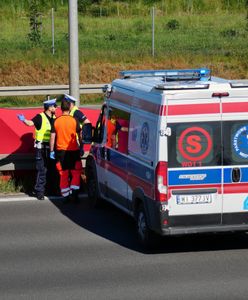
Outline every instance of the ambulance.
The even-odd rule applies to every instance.
[[[93,141],[86,163],[87,186],[89,198],[94,205],[100,205],[101,201],[105,200],[113,204],[136,220],[138,237],[141,243],[146,246],[153,244],[158,236],[206,233],[248,231],[248,80],[228,80],[212,76],[208,68],[184,70],[164,70],[124,71],[120,73],[120,78],[115,80],[105,88],[105,100],[95,127]]]

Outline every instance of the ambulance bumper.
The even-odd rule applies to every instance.
[[[233,213],[225,214],[219,214],[199,215],[191,216],[193,215],[181,216],[170,216],[167,209],[162,203],[157,202],[150,199],[146,199],[147,209],[148,207],[147,214],[149,217],[149,224],[151,229],[159,234],[163,236],[174,235],[194,234],[201,233],[220,233],[237,232],[248,231],[248,212]]]
[[[184,227],[173,227],[163,228],[160,234],[164,236],[169,235],[181,235],[188,234],[207,233],[214,233],[235,232],[248,231],[248,224],[243,224],[239,225],[218,225],[204,226]]]

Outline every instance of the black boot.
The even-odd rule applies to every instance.
[[[67,204],[71,202],[70,200],[70,196],[63,197],[63,201],[62,199],[63,204]]]
[[[36,196],[38,200],[44,200],[44,194],[40,193],[37,193]]]
[[[79,192],[79,190],[72,190],[71,194],[72,202],[78,204],[80,201],[78,196]]]

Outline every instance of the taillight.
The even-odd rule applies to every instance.
[[[167,201],[167,162],[159,161],[156,167],[155,174],[155,200],[162,202]]]

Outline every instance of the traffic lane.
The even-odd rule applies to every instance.
[[[29,201],[14,203],[0,203],[0,273],[1,279],[0,292],[3,299],[51,298],[90,299],[98,298],[103,299],[200,299],[223,299],[246,299],[247,285],[247,239],[245,235],[213,236],[196,236],[166,239],[161,246],[161,250],[154,253],[144,253],[137,244],[134,232],[134,224],[130,218],[111,206],[107,206],[101,210],[91,210],[86,201],[78,207],[73,205],[63,205],[58,202],[48,202]]]

